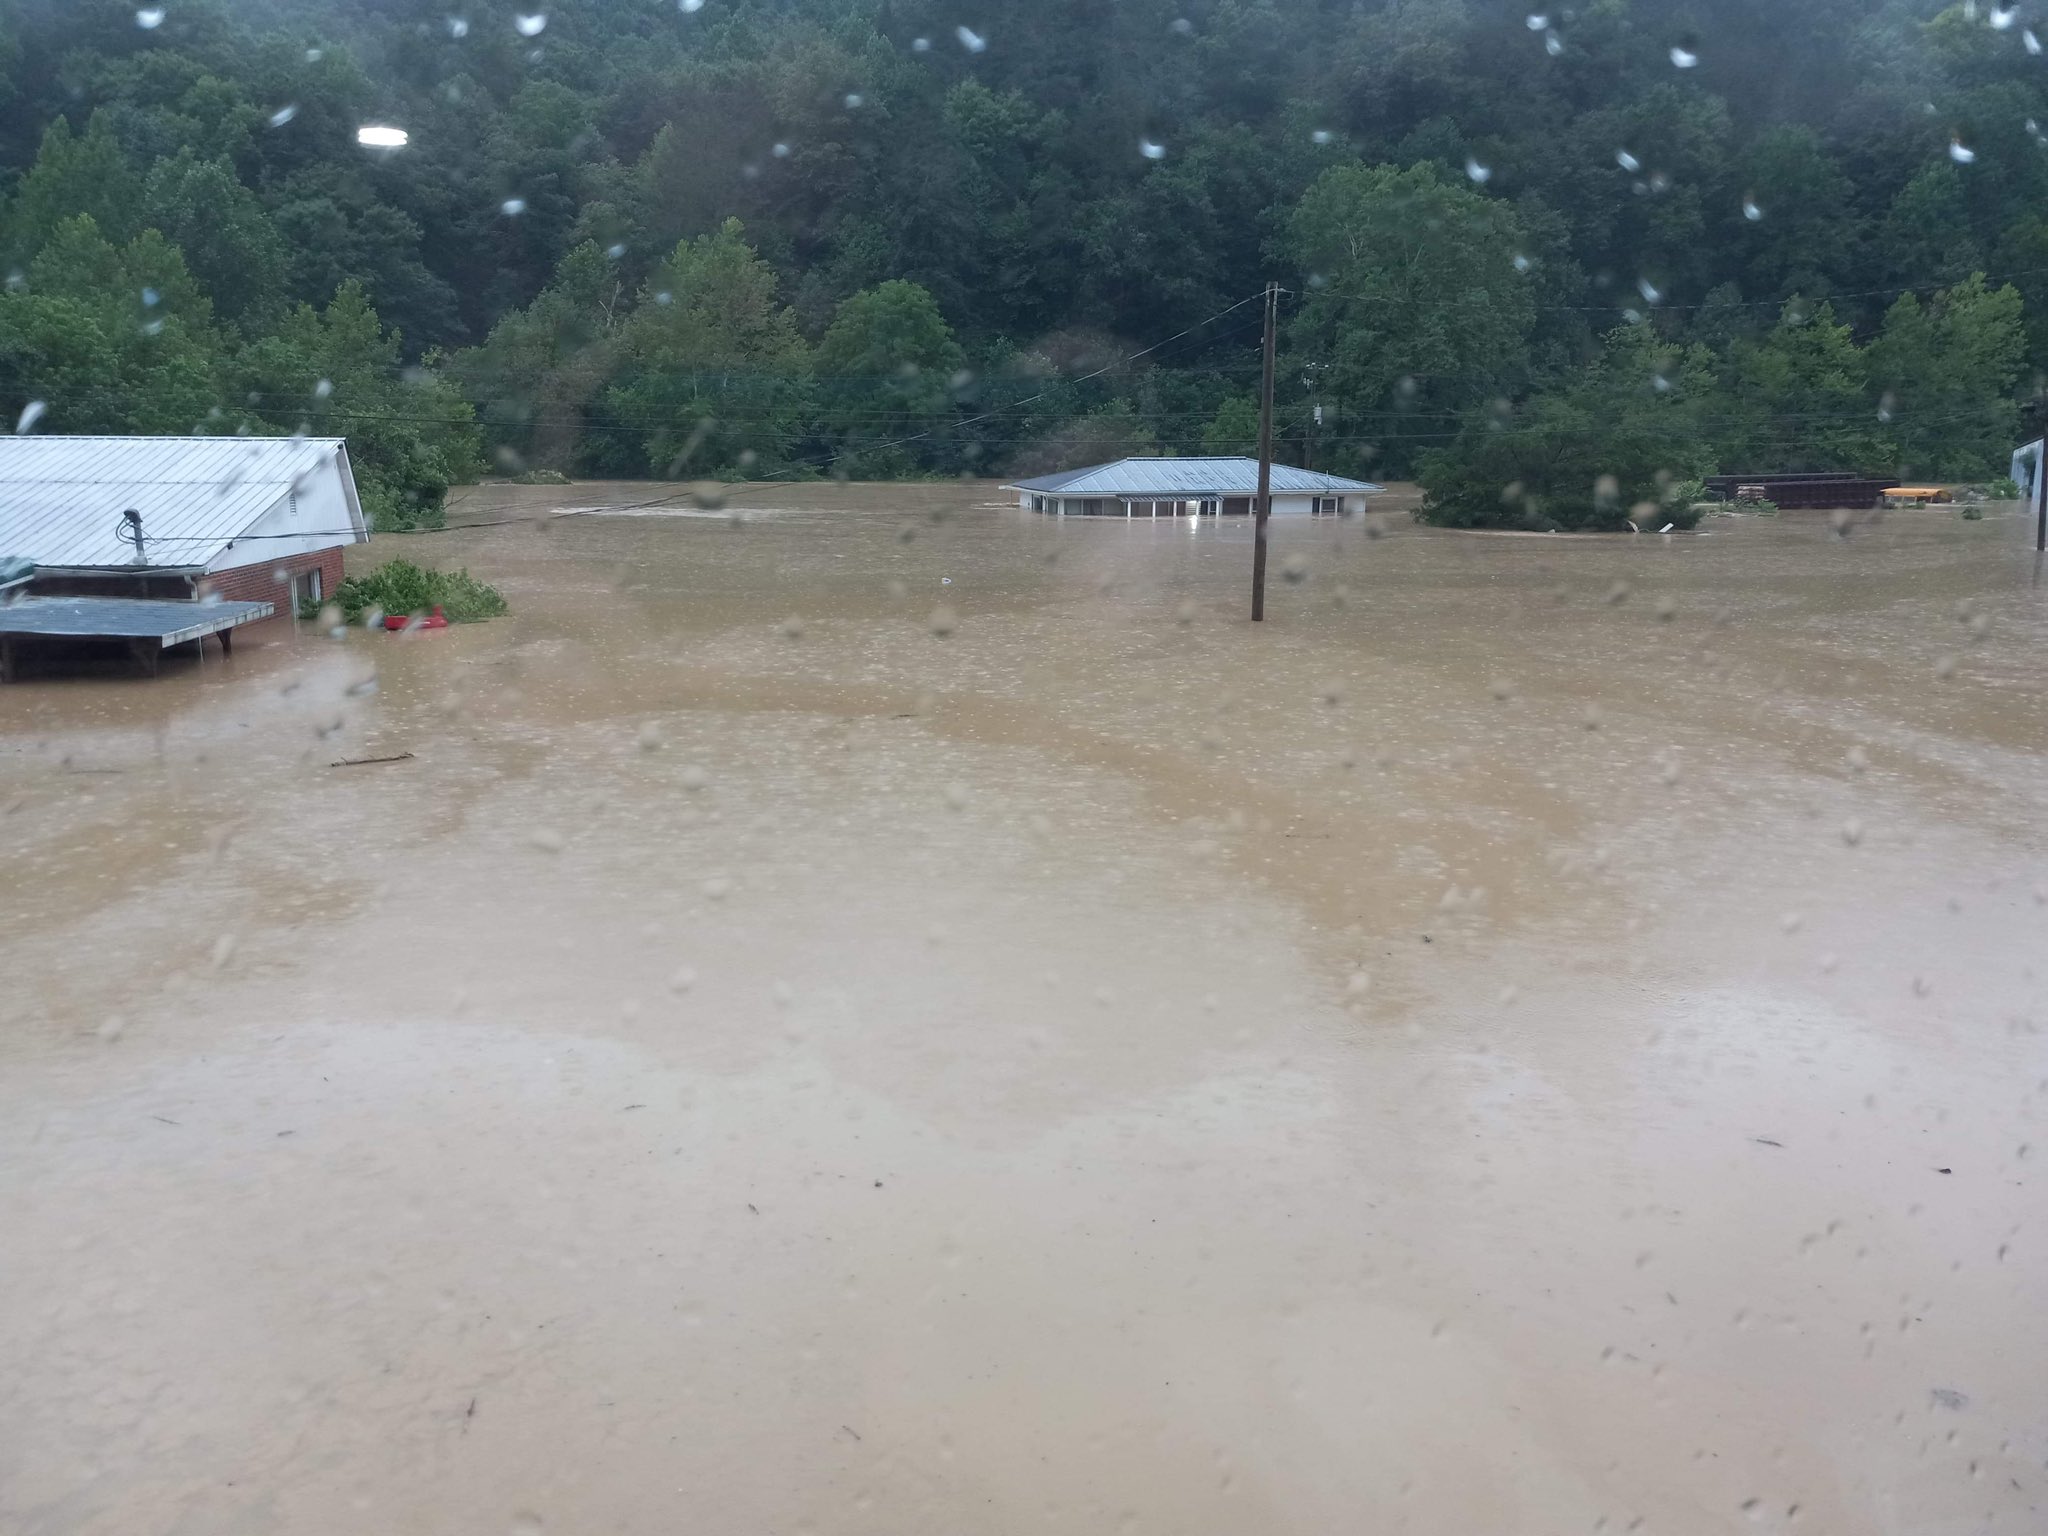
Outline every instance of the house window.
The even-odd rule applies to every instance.
[[[1099,515],[1102,507],[1102,498],[1083,498],[1081,509],[1085,515]]]
[[[316,567],[305,573],[306,591],[307,599],[315,604],[323,601],[323,572]]]

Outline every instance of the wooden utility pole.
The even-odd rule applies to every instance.
[[[1272,440],[1278,285],[1270,282],[1267,287],[1264,330],[1257,494],[1254,508],[1255,542],[1252,605],[1252,620],[1260,623],[1264,616],[1265,578],[1268,554],[1267,525],[1271,509]]]

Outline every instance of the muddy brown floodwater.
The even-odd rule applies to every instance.
[[[511,617],[415,638],[276,632],[156,679],[42,678],[0,694],[0,1531],[53,1533],[1090,1533],[2039,1532],[2048,1528],[2045,963],[2048,958],[2048,608],[2018,510],[1901,512],[1837,538],[1824,517],[1715,520],[1707,537],[1503,538],[1329,522],[1278,524],[1270,623],[1247,624],[1248,529],[1031,517],[987,486],[755,488],[710,511],[655,486],[473,490],[457,522],[609,508],[376,544],[498,582]]]

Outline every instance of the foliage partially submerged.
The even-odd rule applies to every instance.
[[[403,559],[394,559],[363,575],[344,578],[334,595],[346,621],[355,623],[372,608],[388,614],[426,614],[438,605],[450,621],[461,622],[497,617],[508,611],[508,605],[497,589],[471,576],[466,569],[450,572],[427,568]]]
[[[1440,526],[1558,531],[1622,531],[1634,527],[1691,529],[1702,514],[1682,487],[1711,467],[1710,450],[1699,440],[1698,401],[1708,384],[1710,361],[1703,348],[1663,357],[1653,336],[1639,327],[1613,333],[1601,358],[1579,371],[1566,389],[1538,397],[1518,412],[1487,410],[1470,418],[1450,446],[1424,455],[1421,477],[1427,496],[1418,518]]]

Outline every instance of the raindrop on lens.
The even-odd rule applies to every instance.
[[[31,432],[46,413],[47,409],[46,403],[40,400],[32,400],[24,406],[18,417],[15,427],[16,436]]]
[[[1476,184],[1483,185],[1490,181],[1492,170],[1469,156],[1465,166],[1465,172],[1469,179]]]
[[[544,31],[548,23],[547,14],[542,13],[524,14],[515,16],[515,27],[521,37],[531,38],[537,36]]]
[[[525,199],[515,197],[505,200],[500,206],[500,212],[507,217],[518,217],[526,211],[527,205]]]
[[[448,16],[446,20],[447,29],[451,37],[458,40],[465,38],[469,34],[470,24],[466,18],[458,16]]]
[[[299,108],[295,105],[287,105],[271,115],[267,122],[272,129],[282,128],[291,122],[297,115]]]
[[[1762,209],[1756,202],[1752,196],[1746,195],[1743,200],[1742,211],[1745,219],[1752,222],[1760,220],[1763,215]]]
[[[2026,52],[2030,55],[2039,56],[2042,51],[2042,44],[2036,33],[2031,28],[2022,30],[2022,39]]]
[[[971,54],[978,54],[984,51],[988,45],[984,37],[963,24],[957,27],[955,35],[962,47]]]
[[[683,13],[694,13],[701,10],[705,0],[678,0],[679,8]]]
[[[394,149],[406,146],[409,141],[409,135],[405,130],[386,125],[367,124],[359,127],[356,137],[359,144],[365,147]]]
[[[154,30],[160,26],[165,19],[166,11],[161,8],[146,8],[135,11],[135,25],[144,30]]]
[[[1617,150],[1615,158],[1618,166],[1626,171],[1633,173],[1640,169],[1640,161],[1630,152],[1624,148]]]
[[[864,105],[864,96],[859,93],[848,93],[844,98],[844,106],[850,110],[857,110]]]
[[[2017,6],[2000,6],[1994,1],[1989,12],[1989,23],[1992,29],[2000,31],[2008,30],[2014,23],[2017,17]]]
[[[1319,146],[1331,144],[1334,136],[1329,130],[1319,129],[1312,131],[1310,136],[1311,142]]]
[[[1959,139],[1952,139],[1948,154],[1955,164],[1968,164],[1973,163],[1976,157],[1975,151],[1963,145]]]
[[[1547,29],[1549,25],[1549,19],[1546,14],[1538,13],[1531,13],[1525,17],[1525,24],[1531,32],[1541,32]]]
[[[1529,258],[1522,254],[1518,254],[1513,257],[1512,264],[1516,272],[1525,274],[1531,270],[1532,264]]]
[[[1695,68],[1699,61],[1697,54],[1681,46],[1672,46],[1669,56],[1674,67],[1682,70]]]
[[[1561,56],[1564,46],[1560,35],[1554,31],[1545,33],[1545,48],[1547,53],[1553,57]]]
[[[1165,155],[1166,151],[1163,145],[1148,139],[1141,139],[1139,143],[1139,151],[1142,157],[1154,161],[1162,159]]]

